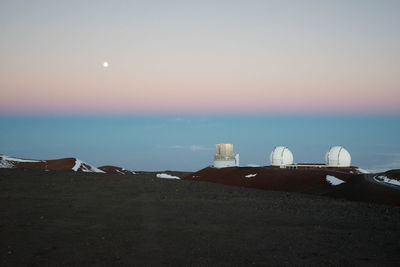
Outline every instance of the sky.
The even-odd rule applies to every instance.
[[[240,154],[240,166],[255,165],[265,166],[270,164],[269,155],[275,146],[287,146],[293,153],[295,163],[324,163],[326,153],[332,145],[342,145],[351,153],[352,165],[374,172],[400,168],[400,144],[398,140],[400,129],[400,118],[385,116],[366,117],[286,116],[189,116],[183,117],[161,116],[134,116],[42,117],[0,117],[2,128],[0,132],[0,154],[31,159],[52,159],[68,157],[76,157],[95,166],[113,165],[132,170],[162,171],[167,170],[196,171],[213,164],[213,158],[216,143],[233,143],[235,153]]]
[[[39,1],[1,0],[0,5],[1,40],[0,45],[0,85],[1,91],[0,112],[10,114],[45,114],[49,112],[64,114],[150,114],[168,113],[172,114],[191,113],[227,114],[312,113],[400,113],[400,32],[400,1],[353,1],[281,1],[217,1]],[[104,60],[110,63],[108,68],[103,67]]]
[[[371,169],[400,167],[400,150],[395,137],[400,130],[400,1],[340,0],[218,1],[101,1],[36,1],[0,0],[0,154],[40,158],[76,156],[96,165],[110,164],[142,170],[167,169],[195,170],[209,164],[216,143],[231,142],[246,164],[264,164],[266,155],[276,145],[289,145],[298,161],[319,161],[331,145],[346,145],[353,157],[353,162]],[[332,124],[336,128],[337,135],[332,135]]]

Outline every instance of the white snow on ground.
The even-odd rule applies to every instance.
[[[82,171],[85,172],[92,172],[101,173],[105,173],[105,172],[84,162],[78,159],[76,159],[74,167],[72,167],[73,172],[74,171],[78,171],[79,168],[82,167]],[[84,164],[86,165],[83,165]]]
[[[247,178],[251,178],[256,176],[258,174],[251,174],[244,176]]]
[[[0,161],[0,168],[15,168],[15,166],[10,162],[3,159]]]
[[[247,167],[260,167],[260,165],[252,164],[248,164]]]
[[[370,173],[370,172],[366,170],[361,168],[357,168],[358,171],[362,173],[366,173],[364,174]]]
[[[345,181],[339,179],[333,176],[327,175],[326,177],[326,181],[330,183],[330,184],[334,186],[344,183]]]
[[[72,167],[73,172],[74,171],[77,171],[83,162],[78,159],[76,159],[74,167]]]
[[[116,170],[117,172],[123,175],[125,175],[125,173],[117,169]]]
[[[380,175],[381,176],[374,177],[376,181],[383,182],[394,185],[399,186],[400,186],[400,181],[396,180],[397,179],[392,179],[386,176]]]
[[[15,168],[15,164],[14,166],[13,162],[42,162],[37,160],[33,160],[21,159],[12,157],[4,155],[0,155],[1,159],[2,158],[0,162],[0,168]]]
[[[162,174],[157,174],[156,177],[158,178],[173,179],[180,179],[179,177],[170,175],[165,173],[160,173]]]
[[[32,160],[22,159],[11,157],[5,155],[1,155],[3,159],[3,160],[7,161],[22,162],[42,162],[39,160]]]
[[[122,175],[126,175],[126,173],[122,171],[126,171],[123,167],[122,170],[116,169],[116,172],[122,174]],[[137,174],[135,172],[127,170],[129,171],[127,171],[129,175],[129,173],[132,174]]]

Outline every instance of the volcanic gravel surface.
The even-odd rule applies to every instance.
[[[91,173],[42,171],[10,169],[0,169],[0,266],[228,266],[251,266],[255,265],[284,266],[397,266],[400,261],[400,208],[310,195],[244,188],[197,181],[154,178],[153,174],[120,175]]]

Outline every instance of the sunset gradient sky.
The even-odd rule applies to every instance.
[[[372,1],[368,0],[350,1],[253,1],[30,1],[2,0],[0,4],[1,41],[0,46],[0,114],[26,114],[129,114],[133,115],[160,114],[335,114],[400,114],[400,1]],[[111,65],[107,68],[102,67],[104,60]]]
[[[26,158],[45,159],[76,157],[95,165],[112,164],[134,170],[197,170],[211,164],[216,143],[232,143],[243,164],[267,165],[269,152],[277,145],[289,146],[295,154],[295,162],[324,162],[324,153],[333,145],[343,145],[350,151],[355,165],[374,171],[380,171],[400,167],[400,1],[393,0],[263,0],[142,1],[80,0],[37,1],[1,0],[0,6],[0,154]],[[104,62],[110,63],[107,68],[103,67]]]

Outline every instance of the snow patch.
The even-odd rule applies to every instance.
[[[249,164],[245,166],[249,167],[260,167],[260,165],[254,164]]]
[[[83,162],[81,160],[77,159],[76,158],[75,164],[72,168],[72,170],[76,172],[76,170],[77,172],[79,168]]]
[[[344,181],[339,179],[333,176],[327,175],[326,177],[326,181],[332,185],[335,186],[341,184],[346,182]]]
[[[15,166],[10,162],[3,159],[0,161],[0,168],[15,168]]]
[[[358,171],[361,173],[367,174],[370,173],[370,172],[366,170],[361,168],[357,168],[357,172]]]
[[[17,167],[12,163],[17,162],[40,162],[42,161],[35,160],[21,159],[4,155],[0,155],[1,158],[0,163],[0,168],[13,168]]]
[[[375,179],[375,180],[379,182],[384,182],[392,185],[399,186],[400,186],[400,181],[396,180],[397,179],[392,179],[386,176],[382,175],[378,176],[373,178]]]
[[[11,157],[4,155],[2,155],[3,160],[7,161],[22,162],[42,162],[39,160],[34,160],[22,159]]]
[[[156,176],[157,178],[172,179],[180,179],[179,177],[170,175],[165,173],[160,173],[162,174],[157,174]]]
[[[75,164],[72,168],[72,170],[76,172],[77,171],[81,168],[82,171],[85,172],[92,172],[101,173],[105,173],[105,172],[84,162],[78,159],[75,160]]]
[[[251,174],[244,176],[247,178],[251,178],[256,176],[258,174]]]
[[[123,175],[125,175],[125,173],[117,169],[116,170],[117,172]]]

